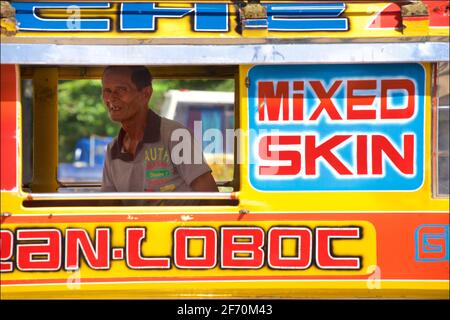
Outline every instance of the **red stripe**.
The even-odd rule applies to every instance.
[[[403,17],[403,20],[406,21],[428,21],[429,19],[429,17],[427,16],[412,16],[408,17]]]
[[[331,281],[335,280],[344,281],[362,280],[373,281],[367,276],[348,276],[344,277],[340,276],[262,276],[215,276],[207,277],[203,276],[197,277],[123,277],[101,278],[93,278],[77,279],[78,283],[100,283],[105,282],[112,283],[135,282],[157,282],[161,281],[170,282],[182,282],[197,281],[276,281],[297,280],[320,281],[327,280]],[[69,284],[69,280],[65,278],[63,279],[31,279],[9,280],[1,280],[0,285],[13,285],[52,284]],[[406,281],[412,279],[396,278],[390,279],[391,280]],[[448,281],[448,279],[437,279],[443,281]],[[430,279],[420,279],[419,280],[427,281]],[[381,278],[380,281],[388,279],[385,278]]]
[[[423,3],[428,6],[429,18],[430,19],[429,26],[432,27],[442,27],[442,28],[450,26],[450,20],[449,13],[450,15],[449,6],[449,1],[447,0],[442,1],[432,0],[424,0]]]
[[[16,135],[17,125],[17,80],[16,65],[3,65],[2,63],[0,72],[1,76],[0,88],[0,103],[1,133],[0,158],[1,166],[0,176],[1,174],[0,190],[11,190],[17,187],[16,171],[17,151]]]
[[[286,280],[307,280],[311,281],[318,280],[368,280],[367,274],[362,276],[346,276],[345,278],[341,276],[264,276],[210,276],[188,277],[176,277],[172,276],[164,277],[122,277],[100,278],[84,278],[77,279],[78,283],[92,283],[111,282],[115,283],[126,282],[145,282],[166,281],[170,282],[187,281],[255,281],[262,280],[266,281],[271,280],[275,281]],[[8,280],[0,280],[1,285],[27,284],[63,284],[70,283],[66,277],[61,279],[30,279]]]
[[[436,219],[448,224],[448,213],[441,213],[419,212],[415,213],[407,212],[397,212],[393,213],[389,212],[371,213],[362,212],[348,213],[330,213],[326,212],[320,213],[267,213],[269,214],[257,213],[242,214],[236,213],[208,213],[204,214],[180,212],[180,214],[166,214],[162,212],[157,214],[131,214],[127,213],[115,215],[104,215],[100,213],[94,213],[90,215],[71,214],[54,216],[55,215],[35,216],[31,214],[27,216],[18,216],[13,214],[10,216],[1,218],[3,227],[7,225],[20,224],[33,224],[37,223],[42,224],[69,223],[102,223],[127,222],[131,223],[154,222],[187,222],[181,218],[188,215],[192,218],[190,222],[208,221],[206,222],[239,221],[273,222],[282,221],[314,221],[335,220],[339,221],[344,220],[355,220],[373,222],[372,220],[382,221],[389,220],[395,220],[401,222],[405,219],[413,218],[415,222],[430,223],[436,223]]]
[[[401,21],[401,10],[400,6],[396,3],[391,3],[379,13],[369,26],[368,29],[375,28],[377,29],[382,28],[388,28],[388,29],[400,27]]]

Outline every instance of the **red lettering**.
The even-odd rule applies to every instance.
[[[322,113],[326,113],[330,120],[343,120],[341,112],[333,101],[333,97],[345,82],[345,95],[346,105],[345,120],[365,120],[384,119],[410,119],[415,113],[415,99],[416,89],[413,80],[407,79],[385,79],[379,80],[375,79],[359,80],[335,80],[328,89],[321,80],[311,80],[307,82],[319,101],[317,106],[313,106],[308,120],[314,121],[318,120]],[[258,121],[303,121],[305,109],[305,81],[260,81],[257,83],[258,89]],[[405,91],[406,101],[403,106],[389,105],[390,92],[395,91]],[[378,104],[374,105],[377,94],[356,94],[362,90],[370,90],[380,92],[380,110],[379,115],[375,108]],[[290,105],[290,98],[293,104]],[[290,115],[290,108],[293,109]]]
[[[174,261],[175,265],[179,268],[186,268],[205,269],[214,268],[217,262],[217,250],[216,246],[217,244],[217,234],[215,229],[206,227],[196,228],[191,228],[182,227],[175,230]],[[201,239],[203,242],[203,249],[202,256],[198,257],[193,257],[189,255],[189,239]]]
[[[415,142],[415,134],[402,134],[403,146],[403,155],[400,154],[390,140],[384,136],[380,135],[372,135],[372,168],[373,174],[380,175],[384,173],[383,164],[384,163],[382,154],[384,153],[386,156],[398,170],[404,174],[414,174],[414,164]]]
[[[354,90],[371,90],[376,89],[377,84],[376,80],[348,80],[347,85],[347,119],[351,120],[376,119],[376,110],[371,110],[365,109],[363,110],[359,109],[355,109],[355,106],[368,106],[372,105],[375,99],[375,95],[370,95],[366,96],[360,95],[354,95]]]
[[[414,113],[415,109],[415,87],[413,81],[406,79],[400,79],[390,80],[386,79],[381,81],[381,119],[408,119],[412,117]],[[389,90],[407,90],[407,105],[403,108],[389,108],[387,100]]]
[[[358,135],[357,138],[357,146],[356,150],[357,154],[356,153],[357,161],[357,174],[360,175],[364,175],[368,174],[368,169],[367,148],[367,136],[365,135]]]
[[[302,81],[294,81],[293,85],[294,89],[293,98],[293,120],[300,121],[298,120],[303,120],[304,104],[304,82]]]
[[[305,173],[308,175],[316,175],[317,159],[323,157],[327,162],[335,171],[341,175],[351,175],[352,173],[331,150],[352,136],[350,135],[336,135],[319,145],[316,145],[316,137],[312,135],[305,137],[305,167],[306,165]]]
[[[333,255],[332,240],[335,239],[360,239],[360,231],[358,227],[336,228],[317,227],[315,231],[316,233],[316,263],[319,268],[324,269],[360,269],[360,257],[337,257]]]
[[[258,112],[260,121],[271,121],[288,120],[289,116],[288,100],[289,98],[289,81],[278,81],[275,91],[275,83],[271,81],[259,81],[258,84]],[[265,109],[267,109],[267,120],[265,117]],[[280,110],[282,107],[282,115],[280,120]]]
[[[290,165],[281,165],[259,166],[259,174],[267,176],[270,175],[295,175],[299,173],[301,169],[301,155],[299,151],[291,150],[273,151],[269,150],[271,146],[282,145],[299,145],[301,142],[301,136],[264,136],[259,143],[259,155],[261,159],[266,160],[280,161],[287,160],[291,162]]]
[[[66,249],[65,266],[66,270],[78,270],[80,267],[80,251],[87,264],[93,269],[110,269],[110,229],[106,228],[97,228],[95,231],[95,249],[87,231],[83,229],[66,229],[66,238],[65,236]]]
[[[314,259],[317,267],[324,269],[361,269],[361,256],[334,256],[333,251],[333,240],[352,239],[361,239],[361,227],[317,227],[314,234],[307,226],[274,226],[267,231],[267,246],[265,246],[265,232],[262,227],[250,226],[221,227],[220,239],[214,227],[179,227],[174,230],[174,250],[173,254],[175,266],[181,269],[214,269],[217,264],[217,251],[220,250],[221,269],[261,269],[267,260],[269,268],[284,270],[302,270],[310,268]],[[0,230],[0,253],[2,272],[10,272],[14,270],[14,262],[20,271],[59,271],[62,264],[62,254],[66,253],[65,269],[70,270],[80,267],[80,251],[91,269],[106,269],[110,262],[110,228],[96,228],[95,239],[91,239],[87,231],[82,229],[66,229],[66,242],[62,241],[61,231],[57,229],[22,229],[16,231],[18,244],[16,244],[17,253],[14,260],[14,232],[7,230]],[[142,227],[126,228],[126,247],[112,249],[119,252],[125,248],[127,266],[131,269],[170,269],[170,257],[143,257],[141,253],[141,245],[146,236],[146,229]],[[201,250],[197,253],[192,253],[192,243],[195,239],[201,241]],[[294,252],[287,252],[286,241],[295,240]],[[115,259],[122,259],[119,254]],[[65,242],[65,249],[61,246]]]
[[[331,99],[342,83],[342,79],[334,82],[328,92],[326,90],[320,81],[311,81],[309,82],[311,86],[315,92],[317,97],[320,99],[320,103],[312,114],[309,120],[317,120],[320,115],[322,111],[326,111],[329,116],[331,120],[343,120],[332,100]]]
[[[9,230],[0,230],[0,272],[9,272],[13,271],[13,263],[9,260],[12,258],[13,254],[13,246],[14,238],[13,233]]]
[[[62,237],[60,231],[55,229],[42,229],[38,230],[28,229],[26,230],[19,230],[16,232],[18,241],[33,241],[33,243],[21,244],[17,244],[17,268],[22,271],[56,271],[60,269],[61,265],[61,239]],[[43,241],[45,243],[35,243]]]
[[[146,228],[127,228],[126,232],[127,248],[126,253],[126,257],[127,265],[132,269],[170,269],[170,258],[162,257],[143,257],[141,254],[141,242],[145,239],[146,235]]]
[[[264,231],[258,227],[223,227],[221,230],[222,248],[221,253],[221,268],[232,268],[236,269],[240,268],[244,269],[260,269],[264,264],[264,252],[262,248],[264,244]]]
[[[269,240],[268,245],[268,253],[269,251],[268,260],[269,266],[276,269],[306,269],[310,267],[312,260],[312,233],[308,228],[302,227],[274,227],[269,230],[268,236]],[[297,255],[294,257],[287,257],[283,256],[283,239],[297,239]]]

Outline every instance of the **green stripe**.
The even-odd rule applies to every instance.
[[[156,170],[147,170],[146,173],[146,179],[158,179],[165,178],[170,176],[170,171],[167,169],[158,169]]]

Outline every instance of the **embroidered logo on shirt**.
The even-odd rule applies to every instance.
[[[154,170],[146,170],[146,179],[160,179],[170,177],[171,175],[170,171],[167,169],[158,169]]]
[[[169,163],[170,161],[169,154],[167,150],[165,148],[161,147],[153,147],[145,150],[145,161],[157,161]]]
[[[173,169],[171,165],[168,151],[162,147],[150,147],[145,150],[145,185],[144,190],[148,192],[161,191],[161,192],[174,190],[177,187],[173,184],[167,184],[172,180],[173,174]]]

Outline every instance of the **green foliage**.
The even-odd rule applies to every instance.
[[[77,140],[83,137],[89,137],[90,135],[109,136],[113,136],[118,133],[119,125],[110,120],[106,109],[102,101],[101,94],[101,82],[98,80],[77,80],[73,81],[64,81],[59,83],[58,93],[59,117],[58,121],[59,129],[59,162],[69,162],[73,161],[73,154]]]
[[[121,125],[110,121],[108,113],[102,101],[101,92],[101,80],[71,80],[71,81],[59,81],[58,95],[59,117],[58,121],[59,129],[59,162],[72,162],[74,154],[75,144],[80,138],[87,137],[91,135],[108,136],[116,136]],[[164,99],[164,94],[167,90],[174,89],[201,90],[226,91],[234,91],[234,80],[153,80],[153,94],[150,103],[150,107],[158,112]]]

